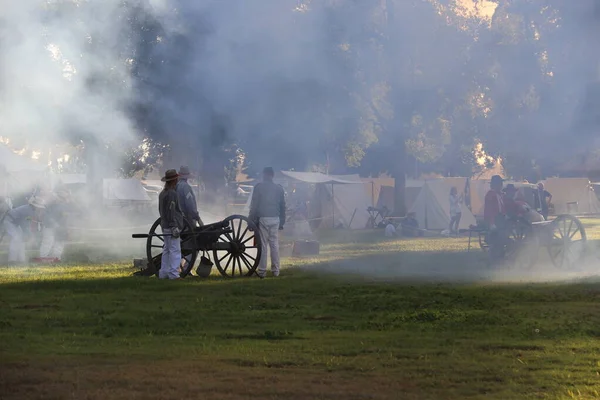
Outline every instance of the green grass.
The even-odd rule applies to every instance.
[[[383,240],[371,233],[343,233],[323,238],[322,257],[308,260],[288,259],[281,278],[226,280],[216,277],[170,282],[130,276],[132,269],[124,263],[0,269],[0,399],[60,399],[177,399],[181,398],[270,399],[278,398],[297,399],[591,399],[600,397],[600,287],[593,272],[576,282],[564,283],[580,275],[559,275],[560,283],[499,284],[508,275],[485,268],[481,253],[465,253],[465,239]],[[553,270],[542,261],[541,266],[523,275],[510,272],[520,280],[549,276]],[[594,226],[588,234],[594,240],[598,232]],[[454,277],[458,283],[440,283]]]

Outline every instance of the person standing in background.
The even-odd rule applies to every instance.
[[[452,187],[450,191],[449,199],[450,213],[450,217],[449,231],[451,235],[453,233],[458,235],[459,231],[459,223],[462,215],[462,211],[463,195],[458,195],[457,187]]]
[[[179,176],[176,189],[180,206],[185,218],[189,219],[191,222],[195,222],[200,226],[204,225],[198,213],[196,197],[188,180],[191,176],[190,169],[186,166],[181,166],[178,174]]]
[[[204,226],[203,222],[199,215],[196,197],[192,188],[188,181],[192,176],[188,167],[186,166],[181,166],[178,174],[179,176],[178,181],[176,186],[176,190],[180,207],[183,213],[184,218],[188,219],[192,226]],[[190,262],[192,258],[192,253],[184,257],[184,264],[181,269],[187,269],[187,265],[184,265]]]
[[[10,210],[6,214],[3,222],[6,232],[10,238],[8,261],[10,263],[26,263],[25,247],[26,237],[30,235],[33,223],[38,223],[42,221],[42,215],[45,205],[42,199],[37,197],[32,197],[29,201],[29,203]]]
[[[44,222],[42,230],[42,239],[40,247],[40,259],[52,258],[54,262],[58,262],[62,259],[65,243],[67,236],[66,216],[70,205],[70,193],[65,189],[58,189],[49,200],[46,208]]]
[[[161,180],[166,183],[159,196],[159,205],[160,223],[164,237],[164,241],[163,250],[159,275],[159,279],[180,279],[181,251],[180,233],[183,228],[183,214],[179,205],[177,193],[175,189],[178,181],[178,175],[176,170],[172,169],[165,172],[165,176]]]
[[[539,181],[538,185],[538,189],[536,192],[536,200],[539,206],[541,213],[544,218],[544,220],[548,220],[549,210],[549,205],[552,199],[552,195],[547,191],[546,191],[543,183]]]
[[[249,219],[257,224],[260,232],[262,248],[262,253],[257,273],[261,279],[266,276],[267,260],[267,252],[270,248],[271,264],[271,270],[274,277],[279,276],[280,270],[279,245],[278,231],[283,230],[286,218],[286,214],[285,193],[283,187],[273,182],[274,176],[274,170],[270,167],[266,167],[263,171],[263,182],[257,184],[253,190],[251,202],[250,206]]]

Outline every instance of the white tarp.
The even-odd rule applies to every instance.
[[[413,205],[409,211],[415,213],[420,228],[434,230],[444,230],[449,228],[450,216],[449,194],[450,190],[453,186],[457,187],[459,194],[463,192],[466,178],[460,178],[463,180],[462,184],[459,178],[454,179],[443,178],[443,179],[426,181]],[[476,221],[474,216],[462,202],[462,216],[459,225],[459,229],[468,229],[470,225],[476,225]]]
[[[105,201],[127,201],[131,202],[135,201],[148,202],[151,200],[146,191],[139,180],[135,179],[103,179],[103,197]]]

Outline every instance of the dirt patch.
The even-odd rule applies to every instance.
[[[404,399],[418,398],[416,388],[412,385],[390,377],[322,372],[300,368],[278,369],[249,367],[205,360],[196,361],[120,362],[95,361],[91,363],[69,360],[58,362],[23,362],[0,365],[0,398],[7,400],[18,399],[59,399],[74,398],[82,400],[179,399],[185,398],[244,399],[335,399],[345,400],[362,399],[397,399],[400,392]],[[414,390],[415,396],[409,393]]]
[[[28,305],[16,306],[15,305],[14,309],[23,309],[27,310],[44,309],[58,309],[59,307],[55,305],[35,304],[26,304]]]

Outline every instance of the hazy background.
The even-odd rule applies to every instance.
[[[256,0],[63,0],[0,0],[0,140],[58,171],[87,172],[93,186],[105,177],[163,170],[187,164],[197,171],[211,193],[242,170],[253,176],[266,164],[282,169],[313,169],[340,174],[352,172],[368,175],[387,172],[396,177],[433,173],[466,177],[485,167],[473,150],[479,146],[494,159],[501,157],[507,175],[535,180],[547,176],[571,173],[562,167],[571,161],[597,157],[598,93],[592,84],[598,80],[600,64],[597,49],[599,7],[594,0],[508,0],[486,1],[464,0]]]

